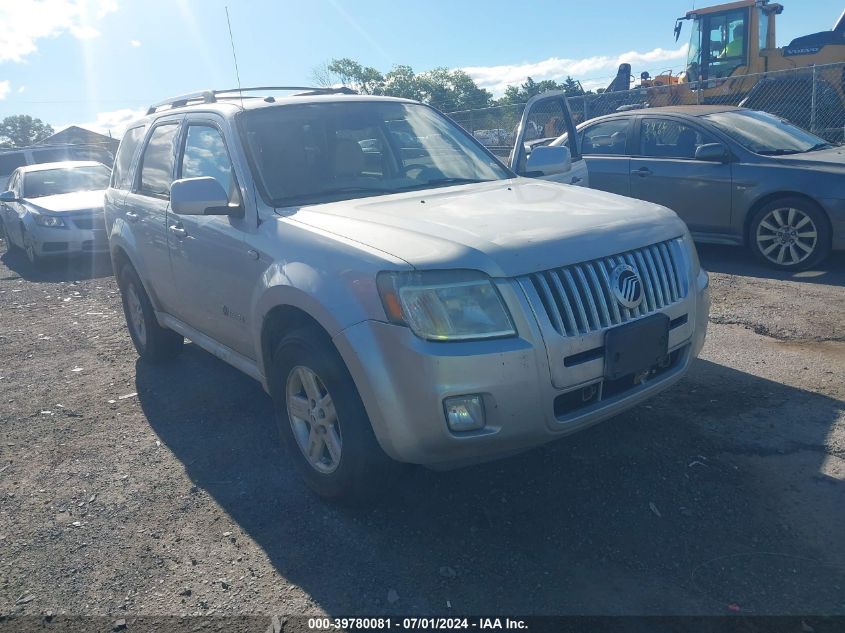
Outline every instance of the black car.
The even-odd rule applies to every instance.
[[[783,269],[801,270],[823,261],[832,249],[845,249],[845,151],[781,118],[760,111],[726,106],[680,106],[627,111],[596,118],[577,126],[581,151],[588,164],[590,187],[658,203],[674,210],[686,222],[697,241],[725,244],[747,245],[764,263]],[[553,141],[551,145],[569,144],[565,135]]]

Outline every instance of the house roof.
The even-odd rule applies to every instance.
[[[82,144],[80,143],[95,144],[112,143],[117,140],[109,136],[98,133],[78,126],[72,125],[40,141],[39,144],[53,145],[66,144]]]

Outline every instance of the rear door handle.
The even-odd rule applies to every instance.
[[[181,226],[175,224],[169,226],[169,231],[179,238],[183,238],[187,236],[187,231]]]
[[[640,167],[639,169],[634,172],[635,173],[639,176],[641,177],[645,177],[651,175],[653,172],[647,167]]]
[[[125,214],[126,219],[131,222],[137,222],[139,218],[138,214],[131,211],[127,211]]]

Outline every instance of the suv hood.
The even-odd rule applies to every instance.
[[[293,220],[362,243],[397,257],[420,269],[457,268],[480,270],[494,277],[511,277],[596,258],[683,235],[687,229],[675,213],[661,206],[594,190],[525,178],[387,195],[297,208],[287,215]]]
[[[31,198],[23,198],[27,205],[37,210],[41,210],[56,213],[95,209],[101,209],[103,206],[105,190],[98,190],[94,191],[82,191]]]

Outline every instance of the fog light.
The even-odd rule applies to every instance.
[[[482,395],[468,395],[466,396],[457,396],[444,399],[443,403],[448,426],[452,431],[461,432],[482,429],[485,425],[485,417]]]

